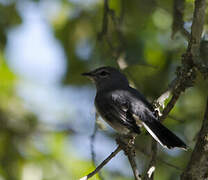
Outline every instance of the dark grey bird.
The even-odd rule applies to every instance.
[[[168,129],[159,122],[158,117],[152,106],[140,92],[130,86],[128,81],[124,74],[112,67],[101,67],[90,72],[81,74],[88,77],[95,83],[97,91],[95,99],[95,106],[98,113],[103,119],[121,135],[128,135],[134,133],[140,134],[140,127],[143,126],[151,134],[153,138],[163,146],[170,149],[176,147],[185,149],[187,148],[186,144]]]

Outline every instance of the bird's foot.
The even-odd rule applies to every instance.
[[[124,136],[120,136],[116,138],[116,141],[119,146],[121,146],[121,147],[124,151],[126,155],[131,154],[134,156],[136,155],[135,152],[135,145],[134,147],[135,137],[137,136],[130,136],[126,137],[128,136],[122,137]]]

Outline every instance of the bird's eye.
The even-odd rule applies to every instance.
[[[110,74],[108,73],[110,72],[105,71],[101,71],[103,72],[100,72],[100,74],[103,78],[104,77]]]

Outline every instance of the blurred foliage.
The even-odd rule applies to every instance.
[[[151,101],[158,97],[166,89],[168,85],[175,76],[176,67],[180,64],[180,58],[186,47],[187,42],[181,34],[177,33],[174,39],[171,39],[171,27],[173,20],[172,12],[173,4],[173,0],[151,0],[141,1],[113,0],[109,0],[109,7],[114,13],[112,17],[108,17],[108,23],[107,32],[102,33],[104,7],[103,6],[103,1],[99,0],[84,1],[78,0],[61,0],[56,2],[60,5],[52,17],[46,17],[47,23],[50,24],[55,37],[59,42],[63,49],[66,56],[66,73],[63,79],[63,85],[80,86],[87,85],[91,82],[80,76],[81,73],[102,65],[109,65],[118,67],[119,56],[125,60],[126,67],[123,72],[127,75],[133,85],[142,91],[145,95]],[[68,143],[72,137],[71,133],[54,130],[45,130],[34,112],[30,111],[24,107],[24,100],[19,97],[16,92],[16,86],[19,82],[19,76],[15,74],[13,69],[8,66],[5,49],[7,45],[8,31],[24,23],[22,19],[21,6],[27,1],[10,0],[12,1],[0,1],[0,100],[0,179],[11,180],[34,180],[77,179],[93,170],[92,161],[81,158],[76,154],[76,150]],[[168,127],[182,136],[192,149],[194,145],[194,139],[200,127],[201,121],[203,116],[205,100],[207,93],[208,84],[202,77],[197,79],[196,85],[181,96],[176,106],[171,113],[169,118],[164,122]],[[178,166],[184,168],[190,156],[191,152],[181,152],[174,155],[166,151],[160,150],[159,157],[170,163]],[[174,179],[178,179],[181,172],[160,162],[156,170],[155,178],[161,180]],[[191,21],[193,10],[193,0],[186,0],[184,19],[187,23]],[[108,179],[122,180],[129,179],[133,177],[124,177],[121,172],[118,173],[109,171],[104,169],[104,176]],[[149,152],[150,138],[143,134],[138,139],[137,145]],[[54,2],[47,0],[30,0],[40,6],[44,2],[49,4]],[[202,49],[201,52],[204,59],[208,57],[206,50]],[[147,166],[148,159],[146,156],[145,161]],[[203,46],[208,45],[205,40]],[[92,180],[98,178],[96,175]]]
[[[0,47],[2,50],[5,46],[7,42],[7,38],[6,33],[8,29],[13,27],[21,23],[21,19],[19,13],[17,11],[16,7],[16,3],[12,3],[7,5],[0,4],[0,18],[1,16],[0,25]]]

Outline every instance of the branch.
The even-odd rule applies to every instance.
[[[108,156],[94,171],[88,174],[88,175],[81,178],[79,179],[82,180],[86,180],[90,178],[100,171],[114,156],[122,150],[126,153],[125,154],[128,158],[132,168],[132,170],[134,174],[135,180],[141,180],[139,172],[136,165],[135,158],[135,154],[134,143],[135,137],[133,136],[129,138],[130,137],[124,138],[119,136],[119,137],[116,141],[118,145],[117,149]]]
[[[201,37],[203,29],[204,21],[205,17],[205,13],[206,1],[204,0],[195,0],[195,7],[193,19],[191,30],[191,37],[189,43],[189,45],[187,51],[188,51],[195,57],[199,56],[199,49],[200,47]]]
[[[108,28],[108,15],[109,11],[108,0],[104,0],[104,10],[102,24],[102,28],[100,33],[98,33],[98,38],[97,36],[98,40],[102,40],[103,36],[105,36],[107,34]]]
[[[182,56],[182,67],[178,67],[176,72],[177,76],[171,83],[168,90],[157,99],[159,105],[164,104],[164,100],[165,100],[170,96],[171,92],[173,95],[171,99],[163,111],[162,115],[159,120],[164,120],[172,109],[177,101],[181,93],[185,91],[187,88],[192,87],[196,78],[196,64],[194,63],[198,58],[200,50],[200,44],[203,27],[204,22],[205,10],[205,0],[195,0],[195,7],[192,26],[191,29],[191,34],[190,41],[189,41],[186,53]]]
[[[173,15],[172,33],[171,37],[173,38],[175,34],[179,31],[180,31],[183,36],[184,34],[184,36],[188,41],[190,38],[190,33],[185,29],[184,24],[183,18],[185,6],[185,0],[174,0]]]
[[[172,115],[168,115],[168,119],[169,118],[176,121],[180,123],[184,123],[186,121],[183,119],[179,118]]]
[[[166,161],[159,157],[156,157],[156,160],[164,164],[177,170],[182,172],[183,170],[183,169],[177,166]],[[140,152],[147,156],[148,157],[150,157],[152,155],[145,150],[137,146],[136,149]]]
[[[90,138],[90,143],[91,155],[93,166],[96,167],[96,156],[94,148],[95,137],[97,132],[98,127],[97,124],[98,119],[98,115],[99,114],[95,113],[95,118],[94,129],[93,133]],[[101,172],[98,173],[99,179],[103,180],[103,178],[101,174]]]
[[[168,115],[175,105],[181,93],[181,91],[179,91],[179,93],[172,96],[171,100],[169,101],[166,107],[163,111],[161,118],[160,116],[160,121],[162,121],[166,119]]]
[[[205,111],[204,118],[201,129],[199,133],[198,139],[196,143],[195,147],[190,160],[187,167],[181,176],[181,180],[190,180],[194,179],[199,180],[203,180],[208,178],[208,155],[208,97]]]
[[[104,161],[93,171],[86,176],[79,179],[82,180],[86,180],[90,178],[100,171],[112,158],[116,156],[116,154],[117,154],[122,150],[121,146],[118,146]]]
[[[130,163],[134,174],[135,180],[141,180],[139,172],[137,168],[136,162],[135,159],[135,155],[129,154],[128,157],[128,159]]]
[[[95,116],[96,119],[95,120],[93,133],[90,137],[90,142],[91,156],[93,165],[96,166],[95,160],[96,154],[95,156],[94,145],[95,138],[97,131],[97,122],[96,124],[97,118],[97,112]]]
[[[123,138],[125,137],[120,137],[116,139],[117,143],[118,144],[119,144],[125,153],[126,157],[127,156],[131,166],[135,179],[136,180],[141,180],[141,175],[140,175],[138,170],[137,167],[135,159],[135,143],[134,145],[135,137],[137,136],[131,136],[133,137],[128,138],[130,137]]]
[[[125,46],[125,39],[121,30],[122,23],[123,23],[125,8],[124,1],[121,2],[121,12],[119,17],[117,17],[115,11],[109,7],[109,2],[108,0],[104,0],[104,9],[102,25],[101,31],[98,33],[98,37],[97,40],[100,41],[104,38],[110,48],[110,52],[111,51],[113,55],[113,60],[114,58],[117,62],[119,58],[124,52]],[[120,42],[120,43],[116,45],[114,44],[113,43],[111,35],[112,33],[109,32],[109,23],[110,19],[112,23],[118,39]]]
[[[196,64],[198,65],[197,67],[200,72],[203,76],[204,79],[208,78],[208,42],[207,38],[203,37],[201,42],[200,45],[200,54],[201,64]]]
[[[153,180],[154,176],[154,172],[149,173],[149,169],[150,171],[153,167],[155,171],[155,167],[157,155],[157,142],[153,139],[152,138],[151,151],[151,156],[147,171],[146,170],[144,179],[147,180]],[[160,116],[160,121],[163,121],[168,115],[172,109],[175,105],[181,93],[181,91],[177,92],[179,93],[174,93],[174,94],[169,102],[163,111],[161,118]],[[166,91],[165,93],[167,93]]]
[[[171,99],[163,111],[162,115],[160,118],[161,121],[163,121],[174,107],[181,93],[185,91],[187,88],[192,87],[196,78],[196,64],[195,62],[199,60],[200,45],[201,37],[204,23],[205,11],[205,0],[195,0],[195,6],[193,20],[191,30],[191,35],[186,52],[182,57],[182,67],[179,67],[176,72],[177,76],[172,82],[168,90],[169,91],[171,91],[172,95]],[[155,149],[152,149],[152,156],[150,162],[149,167],[151,167],[155,165],[155,157],[157,153],[157,148],[153,148]],[[153,146],[155,142],[153,139],[152,143],[152,147]]]
[[[148,166],[148,168],[144,176],[144,180],[153,180],[154,176],[155,167],[156,163],[157,153],[157,143],[156,141],[152,141],[151,148],[152,153],[151,154],[150,162]]]

